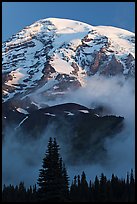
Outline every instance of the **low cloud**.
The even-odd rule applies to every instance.
[[[115,137],[111,139],[110,138],[105,141],[105,146],[107,150],[108,154],[107,161],[103,163],[83,165],[84,164],[75,165],[71,165],[67,162],[66,155],[69,148],[69,143],[65,144],[59,140],[59,142],[61,149],[61,155],[65,161],[68,171],[70,178],[72,179],[74,175],[80,174],[84,170],[87,175],[88,179],[92,178],[93,179],[96,175],[100,175],[103,171],[109,178],[113,172],[114,173],[121,177],[125,176],[127,171],[130,171],[130,169],[135,167],[134,161],[135,149],[135,144],[134,146],[135,138],[135,87],[134,80],[130,79],[126,80],[120,77],[103,78],[103,77],[94,76],[93,78],[87,78],[85,86],[76,91],[70,92],[63,98],[52,101],[47,101],[43,98],[39,98],[42,103],[42,99],[47,105],[54,105],[69,102],[77,103],[88,107],[92,108],[96,106],[96,104],[105,106],[110,108],[112,114],[119,116],[123,116],[125,119],[125,126],[124,130]],[[48,127],[44,134],[36,141],[21,141],[16,138],[15,135],[11,134],[11,129],[7,132],[5,141],[3,145],[2,154],[2,173],[3,183],[10,184],[8,183],[17,184],[21,181],[24,181],[26,185],[35,184],[37,180],[38,176],[38,171],[41,167],[43,157],[46,150],[49,137],[56,137],[59,133],[57,134],[54,129],[54,127]],[[35,102],[39,102],[37,97]]]

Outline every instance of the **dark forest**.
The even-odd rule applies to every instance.
[[[84,171],[79,175],[74,175],[74,180],[70,183],[69,177],[67,173],[67,170],[63,161],[59,153],[59,146],[57,143],[55,137],[54,139],[50,138],[48,144],[47,150],[43,159],[42,163],[42,167],[39,171],[39,177],[35,185],[28,188],[26,188],[23,181],[18,185],[15,186],[11,184],[7,186],[5,185],[3,186],[2,195],[2,202],[46,202],[44,201],[52,202],[135,202],[135,180],[133,170],[131,168],[131,172],[127,174],[125,179],[118,178],[115,174],[112,174],[111,179],[107,179],[107,177],[102,173],[99,178],[97,175],[94,180],[87,181],[85,172]]]

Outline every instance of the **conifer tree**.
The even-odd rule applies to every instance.
[[[100,196],[100,201],[105,202],[107,201],[107,180],[106,175],[105,177],[103,173],[101,174],[100,183],[100,192],[99,190]]]
[[[78,191],[77,180],[77,176],[75,175],[70,188],[70,197],[71,201],[77,202],[78,200]]]
[[[130,188],[129,197],[130,195],[129,202],[135,202],[135,183],[134,176],[133,169],[131,169],[130,178],[130,185],[129,183]]]
[[[42,169],[40,169],[40,172],[38,180],[39,190],[38,188],[39,201],[48,201],[52,202],[57,201],[57,202],[66,200],[67,199],[68,179],[67,172],[65,168],[66,167],[62,165],[62,160],[59,153],[59,146],[57,143],[55,138],[54,137],[54,142],[51,137],[49,140],[48,146],[48,150],[47,150],[44,158],[43,159]]]
[[[48,144],[48,148],[46,152],[44,159],[43,157],[42,169],[39,170],[40,173],[39,174],[38,182],[37,182],[39,186],[38,193],[39,200],[42,201],[46,200],[46,194],[45,192],[50,188],[49,184],[50,186],[50,180],[52,177],[52,173],[51,162],[49,161],[52,161],[52,146],[53,146],[52,142],[52,138],[50,137]]]
[[[63,162],[62,174],[63,178],[63,182],[64,186],[63,191],[64,198],[67,198],[68,200],[69,196],[69,177],[68,177],[66,168],[64,163]]]
[[[88,184],[86,180],[86,176],[84,171],[83,170],[81,177],[81,196],[80,196],[82,201],[86,201],[87,198],[88,200]]]
[[[99,180],[97,176],[95,178],[94,186],[93,190],[94,188],[93,192],[94,190],[94,201],[98,202],[99,200]]]
[[[89,202],[92,202],[93,200],[93,196],[92,187],[92,183],[90,179],[89,184]]]

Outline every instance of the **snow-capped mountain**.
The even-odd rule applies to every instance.
[[[109,26],[93,26],[80,22],[66,19],[50,18],[40,20],[31,25],[26,27],[15,35],[14,35],[7,41],[2,44],[2,57],[3,103],[11,100],[15,101],[20,100],[24,100],[34,94],[38,95],[41,94],[47,98],[45,99],[53,99],[64,94],[71,89],[76,89],[81,86],[84,86],[87,77],[94,77],[94,75],[103,75],[107,76],[122,75],[126,77],[134,77],[135,67],[134,49],[135,45],[135,37],[134,33],[122,29]]]

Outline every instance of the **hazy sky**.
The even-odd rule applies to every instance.
[[[134,32],[135,30],[135,2],[3,2],[2,5],[2,40],[5,41],[14,34],[22,29],[26,26],[31,24],[36,21],[44,18],[53,17],[66,18],[70,19],[77,20],[94,25],[109,25],[119,27]]]

